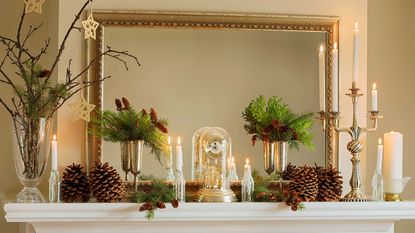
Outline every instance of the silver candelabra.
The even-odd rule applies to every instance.
[[[378,120],[382,118],[382,116],[380,116],[378,111],[369,111],[369,117],[373,123],[371,127],[365,128],[358,126],[357,115],[357,110],[358,100],[363,94],[359,92],[359,88],[354,87],[350,89],[350,93],[345,94],[350,97],[351,97],[353,105],[353,122],[351,127],[347,128],[340,128],[339,126],[340,112],[331,112],[327,113],[323,111],[319,112],[319,118],[321,121],[323,130],[326,130],[326,120],[328,119],[333,122],[333,127],[336,132],[347,132],[351,137],[351,141],[347,144],[347,148],[352,155],[351,161],[352,163],[352,175],[349,183],[351,187],[351,191],[343,197],[342,201],[353,202],[361,202],[368,201],[367,197],[361,190],[362,182],[360,174],[360,159],[359,155],[364,149],[363,143],[359,140],[361,133],[368,132],[373,132],[377,130],[378,124]]]

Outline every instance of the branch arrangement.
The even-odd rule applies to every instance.
[[[25,174],[26,178],[32,178],[37,176],[37,145],[39,139],[35,132],[39,130],[39,119],[48,119],[52,118],[55,112],[68,100],[77,93],[89,86],[98,84],[111,76],[98,80],[90,81],[84,80],[84,75],[90,68],[94,64],[103,56],[107,56],[122,62],[128,71],[128,68],[126,59],[131,59],[139,66],[140,64],[137,57],[132,55],[126,51],[120,51],[107,47],[103,52],[92,58],[87,66],[77,74],[72,74],[71,69],[71,61],[68,63],[65,81],[52,84],[51,78],[56,68],[60,61],[69,37],[75,31],[81,31],[80,27],[76,26],[86,8],[92,0],[87,0],[76,14],[74,19],[68,28],[50,67],[46,68],[39,63],[42,57],[47,54],[50,44],[50,38],[46,39],[40,50],[36,53],[29,49],[28,42],[43,25],[30,25],[28,29],[27,33],[23,34],[22,30],[26,17],[26,6],[23,7],[15,38],[13,38],[0,34],[0,48],[4,47],[4,52],[0,52],[0,85],[2,84],[10,87],[14,94],[10,100],[5,101],[0,94],[0,103],[10,115],[13,118],[15,131],[21,130],[25,131],[24,141],[23,144],[28,148],[20,148],[21,155],[25,164]],[[14,70],[6,70],[6,64],[11,64]]]

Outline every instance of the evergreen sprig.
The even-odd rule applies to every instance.
[[[151,149],[151,151],[156,157],[158,161],[161,161],[161,154],[164,152],[168,152],[167,134],[167,120],[163,119],[152,119],[151,114],[148,114],[145,110],[138,112],[129,106],[120,109],[117,105],[118,111],[107,110],[100,112],[100,117],[92,120],[93,126],[90,130],[90,133],[103,138],[103,140],[116,143],[118,142],[142,140],[144,141],[144,145]],[[128,103],[125,98],[123,98],[124,102]],[[150,111],[155,113],[154,108]],[[119,99],[115,101],[119,104]]]
[[[166,208],[165,203],[171,203],[174,208],[178,208],[178,203],[175,199],[175,192],[171,185],[167,184],[161,179],[154,179],[150,185],[147,190],[140,191],[135,194],[133,200],[137,203],[144,203],[140,207],[140,211],[147,211],[146,218],[149,220],[153,219],[155,215],[155,211],[158,209],[162,209]]]
[[[312,142],[313,135],[309,131],[313,124],[313,113],[297,114],[292,111],[287,104],[283,103],[281,98],[274,96],[267,100],[262,95],[252,101],[242,114],[242,116],[246,123],[244,127],[247,132],[252,135],[252,141],[254,145],[257,139],[264,141],[275,142],[288,142],[290,147],[298,149],[300,143],[304,144],[307,148],[311,149],[315,147]]]

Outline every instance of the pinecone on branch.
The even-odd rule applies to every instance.
[[[342,177],[337,169],[331,167],[325,168],[316,166],[316,170],[319,182],[318,183],[318,194],[316,200],[319,201],[337,201],[341,199],[342,191],[342,183],[343,185]]]
[[[290,182],[288,189],[291,191],[298,193],[299,197],[300,197],[305,201],[313,201],[317,198],[318,190],[318,179],[317,174],[314,168],[312,167],[303,166],[298,168],[297,168],[295,173]]]
[[[83,167],[79,164],[73,164],[66,167],[63,173],[62,183],[61,188],[61,193],[62,201],[67,203],[74,202],[88,202],[90,195],[89,180],[87,175]]]
[[[96,166],[90,175],[90,183],[92,193],[94,197],[96,197],[98,202],[112,202],[121,199],[125,194],[125,188],[119,175],[117,171],[111,166],[107,162],[103,164],[100,162],[96,162]]]
[[[282,179],[285,180],[291,180],[295,174],[297,169],[297,167],[291,163],[288,163],[287,167],[286,168],[283,172],[282,175]]]

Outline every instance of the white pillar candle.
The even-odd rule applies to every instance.
[[[339,75],[338,68],[338,52],[337,43],[334,43],[334,47],[332,51],[332,84],[331,88],[332,92],[332,107],[331,111],[336,112],[340,111],[339,110],[339,106],[338,99],[339,98],[338,91]]]
[[[384,168],[385,190],[386,193],[400,193],[402,190],[402,184],[400,181],[403,177],[403,136],[401,133],[392,131],[384,134]],[[393,180],[399,180],[396,182],[390,182]]]
[[[359,59],[360,41],[360,34],[358,26],[358,24],[356,21],[355,26],[353,32],[353,77],[352,86],[353,88],[357,88],[358,84],[358,73]]]
[[[172,168],[173,160],[173,152],[171,143],[171,139],[169,135],[168,139],[169,151],[169,153],[166,159],[167,161],[167,168]]]
[[[373,83],[372,90],[372,111],[378,111],[378,90],[376,89],[377,87],[376,88],[376,83]]]
[[[380,138],[378,139],[377,154],[377,160],[376,169],[377,171],[381,171],[382,169],[383,151],[382,139]]]
[[[58,157],[57,148],[57,139],[55,134],[53,137],[53,139],[51,143],[51,150],[52,154],[51,158],[52,156],[51,166],[52,170],[57,171],[58,169],[58,160],[57,155]]]
[[[183,162],[183,152],[181,144],[181,140],[179,136],[177,140],[176,151],[176,170],[180,172],[182,172]]]
[[[325,78],[326,74],[325,69],[325,53],[323,45],[320,46],[319,57],[319,81],[320,99],[320,111],[326,111],[325,106]]]

